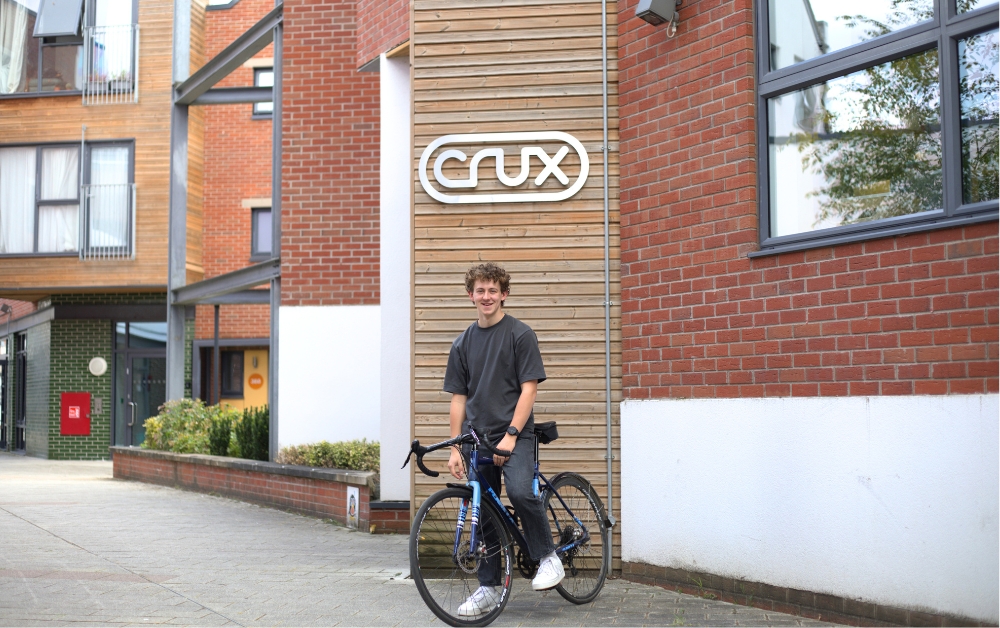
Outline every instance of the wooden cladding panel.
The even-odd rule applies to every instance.
[[[566,469],[583,473],[607,498],[604,291],[604,168],[609,176],[611,343],[615,516],[620,492],[618,407],[620,402],[621,342],[618,187],[618,124],[616,10],[614,2],[607,4],[609,150],[606,165],[602,148],[601,2],[471,0],[416,0],[414,7],[414,30],[412,39],[414,151],[415,167],[426,145],[445,134],[541,131],[561,131],[576,137],[587,152],[591,170],[583,188],[570,199],[557,202],[477,204],[441,204],[424,191],[414,170],[414,436],[425,443],[447,439],[450,394],[441,391],[450,343],[475,319],[475,310],[464,293],[463,276],[469,266],[482,260],[502,263],[512,276],[512,289],[504,310],[530,325],[537,333],[548,379],[540,385],[535,410],[536,421],[557,420],[561,439],[542,448],[541,465],[548,477]],[[428,456],[427,465],[444,473],[440,479],[414,474],[415,506],[444,484],[447,455]],[[461,193],[505,192],[490,158],[482,162],[477,189]],[[529,180],[519,190],[553,192],[565,189],[552,178],[536,189],[531,181],[542,169],[542,163],[533,157]],[[507,175],[520,170],[520,143],[504,144]],[[441,171],[452,180],[468,178],[468,162],[447,161]],[[559,165],[572,182],[581,169],[573,150]],[[538,142],[552,156],[560,143]],[[481,147],[452,145],[471,156]],[[430,168],[441,149],[431,156]]]
[[[87,141],[133,139],[136,192],[136,260],[81,262],[77,257],[0,257],[0,289],[10,289],[12,296],[16,291],[37,287],[78,289],[107,287],[166,288],[167,272],[171,89],[173,3],[169,0],[143,0],[139,5],[140,48],[139,53],[139,102],[131,104],[83,106],[81,95],[0,99],[0,144],[59,142],[79,145],[82,128],[85,124]],[[200,272],[203,125],[201,113],[192,107],[190,124],[188,258],[189,271]],[[195,0],[192,14],[192,71],[204,63],[204,0]]]

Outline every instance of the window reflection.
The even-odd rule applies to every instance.
[[[768,100],[770,196],[770,236],[775,237],[939,209],[942,205],[942,184],[938,66],[937,50],[930,50]]]
[[[969,11],[993,4],[997,4],[996,0],[957,0],[956,5],[957,13],[961,13]]]
[[[769,11],[771,51],[771,69],[776,70],[892,32],[933,18],[933,0],[769,0]]]
[[[1000,86],[998,44],[998,31],[994,30],[959,41],[960,95],[962,142],[963,203],[974,203],[998,198],[998,181],[1000,174],[998,163],[998,145],[1000,141]]]
[[[163,322],[134,322],[129,324],[129,346],[133,348],[161,348],[166,346],[167,332],[167,323]]]

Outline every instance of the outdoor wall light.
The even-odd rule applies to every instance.
[[[672,37],[676,34],[677,26],[679,22],[679,14],[677,10],[681,4],[681,0],[639,0],[636,10],[636,16],[654,26],[668,23],[667,37]]]

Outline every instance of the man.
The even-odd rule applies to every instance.
[[[559,584],[565,575],[560,559],[555,554],[550,526],[540,499],[534,494],[532,484],[535,464],[532,409],[539,383],[546,379],[535,333],[526,324],[503,312],[503,305],[509,293],[510,276],[502,267],[491,262],[471,267],[465,277],[466,290],[477,311],[478,319],[455,340],[450,351],[444,382],[444,391],[452,393],[450,416],[451,437],[459,436],[471,425],[479,434],[506,435],[493,447],[512,452],[509,458],[494,455],[494,466],[485,465],[479,469],[481,477],[499,494],[501,473],[510,500],[519,516],[531,559],[540,563],[532,584],[534,590],[550,589]],[[477,616],[491,610],[499,603],[500,575],[498,566],[482,560],[478,573],[480,586],[458,609],[459,616]],[[460,451],[453,449],[447,466],[456,479],[462,479],[464,465]]]

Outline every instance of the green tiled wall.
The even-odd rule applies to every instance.
[[[48,403],[48,458],[53,459],[65,459],[82,460],[107,459],[109,455],[111,421],[112,343],[111,320],[58,320],[51,321],[51,345],[53,349],[50,364],[50,381]],[[60,431],[60,415],[61,395],[65,392],[89,392],[91,396],[91,434],[87,436],[61,436]],[[110,367],[102,376],[94,376],[89,371],[89,361],[95,357],[103,357]],[[102,412],[97,414],[94,401],[96,397],[103,400]]]

